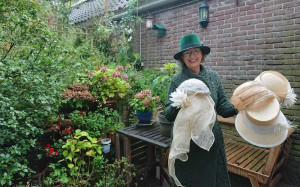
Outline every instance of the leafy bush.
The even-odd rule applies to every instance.
[[[90,67],[90,64],[85,65],[79,55],[73,55],[77,53],[73,47],[68,44],[71,43],[66,36],[57,34],[69,31],[67,26],[63,28],[57,27],[57,30],[52,30],[46,19],[50,11],[42,8],[37,1],[25,0],[21,1],[13,0],[2,0],[0,4],[1,9],[0,16],[0,94],[0,185],[12,185],[25,182],[34,173],[39,172],[38,164],[31,164],[32,162],[40,159],[38,147],[36,145],[37,138],[43,133],[43,129],[48,126],[54,121],[57,121],[57,114],[61,101],[61,93],[63,88],[75,81],[78,74],[83,72],[85,67]],[[68,37],[72,39],[72,33],[68,33]]]
[[[104,103],[108,100],[116,100],[120,98],[124,98],[127,93],[128,93],[130,86],[131,85],[127,82],[128,76],[127,74],[123,74],[122,76],[121,72],[124,70],[122,65],[117,67],[119,68],[115,69],[109,69],[105,67],[103,67],[99,70],[93,73],[91,77],[89,82],[91,89],[93,95],[97,96],[99,100],[104,102]]]
[[[119,129],[125,126],[124,125],[124,124],[119,122],[119,115],[117,111],[110,109],[109,109],[105,107],[105,108],[99,110],[95,112],[82,113],[82,114],[78,111],[74,111],[70,116],[76,128],[83,130],[89,133],[91,137],[100,138],[101,136],[104,137],[106,136],[106,131],[109,131],[114,132]]]
[[[153,80],[153,84],[152,89],[153,93],[155,93],[159,95],[163,105],[166,101],[168,96],[168,88],[172,78],[175,74],[175,73],[179,71],[179,70],[178,66],[174,63],[166,63],[163,68],[161,68],[160,74],[157,78]]]

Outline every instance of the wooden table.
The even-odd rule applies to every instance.
[[[160,125],[158,122],[154,122],[154,124],[150,126],[139,127],[135,125],[126,127],[122,129],[117,130],[116,135],[116,159],[121,159],[122,156],[126,157],[128,162],[136,165],[137,171],[137,175],[138,175],[147,171],[147,177],[155,177],[155,167],[158,166],[160,167],[160,173],[161,181],[164,177],[171,186],[170,179],[165,167],[166,165],[168,156],[166,152],[170,145],[170,138],[162,135],[160,129]],[[159,161],[156,161],[156,151],[159,151],[160,155],[159,157]],[[123,143],[123,146],[120,145]]]

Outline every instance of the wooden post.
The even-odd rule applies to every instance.
[[[120,160],[121,159],[120,148],[120,136],[118,132],[116,134],[116,149],[115,156],[117,160]]]
[[[148,179],[152,179],[155,178],[156,169],[155,166],[156,159],[155,158],[155,150],[153,145],[149,144],[147,144],[147,165],[146,163],[147,171],[147,177]]]
[[[128,163],[131,163],[131,143],[130,139],[126,136],[124,136],[124,154],[126,157]],[[130,181],[130,179],[129,175],[126,175],[126,182],[128,182]],[[131,168],[127,168],[127,170],[130,174],[131,171]],[[130,183],[128,183],[127,186],[128,187],[130,187]]]

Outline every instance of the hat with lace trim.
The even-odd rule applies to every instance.
[[[235,121],[235,126],[237,130],[241,137],[250,143],[256,146],[270,148],[268,147],[273,147],[279,145],[284,142],[288,135],[288,131],[291,126],[289,122],[284,115],[280,110],[280,105],[276,98],[271,99],[273,100],[266,100],[253,108],[241,111],[238,114]]]
[[[175,169],[174,165],[176,159],[180,159],[182,161],[187,161],[188,159],[187,153],[190,151],[190,140],[194,141],[196,145],[205,150],[209,151],[215,139],[212,129],[214,125],[216,118],[216,114],[214,108],[214,102],[210,96],[210,92],[207,86],[201,81],[197,79],[190,79],[181,83],[175,92],[171,93],[171,101],[173,101],[172,106],[180,108],[174,123],[173,130],[173,138],[169,154],[168,164],[169,172],[170,176],[172,176],[177,186],[182,186],[180,182],[177,178],[175,174]]]
[[[291,87],[290,83],[289,82],[281,73],[274,71],[263,71],[259,76],[255,78],[255,81],[258,81],[262,83],[266,88],[270,90],[275,94],[277,99],[282,106],[287,108],[292,106],[295,104],[296,100],[296,95]]]

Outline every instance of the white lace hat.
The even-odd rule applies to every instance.
[[[215,140],[214,135],[212,131],[216,118],[216,113],[214,109],[214,102],[210,96],[210,92],[207,86],[201,81],[197,79],[189,79],[180,84],[180,85],[175,92],[171,93],[171,101],[173,101],[172,106],[181,108],[177,115],[173,128],[173,138],[170,150],[168,162],[168,167],[170,176],[172,176],[177,186],[182,186],[180,182],[177,178],[175,174],[175,169],[174,165],[176,159],[180,159],[182,161],[188,161],[188,156],[187,154],[190,150],[190,141],[192,140],[196,145],[205,150],[209,151]]]
[[[261,103],[257,107],[241,111],[238,114],[235,121],[235,126],[240,136],[250,143],[256,146],[263,147],[273,147],[279,145],[284,142],[288,135],[288,129],[290,128],[290,124],[284,115],[280,110],[280,104],[275,97],[273,100]]]

